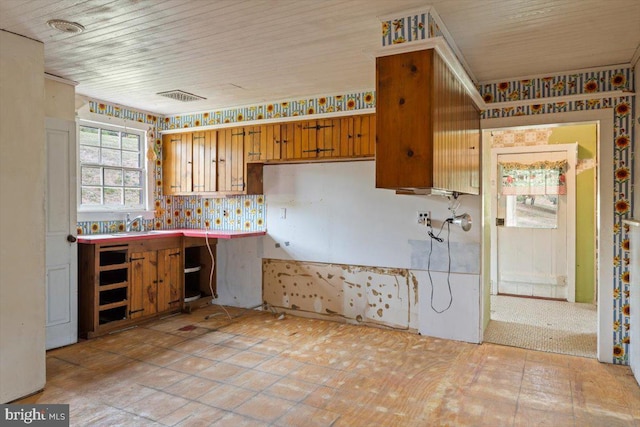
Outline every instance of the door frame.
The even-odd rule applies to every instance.
[[[612,208],[614,197],[611,187],[614,174],[614,166],[613,162],[614,146],[612,140],[614,120],[613,108],[605,109],[519,116],[505,118],[485,119],[481,120],[481,130],[511,128],[521,126],[539,126],[559,124],[597,124],[597,191],[596,200],[597,210],[596,214],[597,246],[597,272],[596,276],[598,328],[597,341],[597,357],[600,362],[613,363],[613,293],[611,288],[605,285],[613,283],[613,233],[614,213]],[[490,319],[490,276],[484,271],[480,302],[481,327],[482,333]],[[483,188],[490,185],[490,176],[489,165],[490,147],[484,143],[483,157],[488,159],[483,165]],[[487,228],[492,214],[486,212],[490,207],[490,194],[485,193],[483,197],[483,207],[486,211],[482,221]],[[483,234],[483,257],[490,257],[491,238]]]
[[[567,192],[566,207],[566,229],[567,241],[566,247],[567,257],[566,261],[567,267],[567,302],[575,302],[575,267],[576,205],[576,183],[577,143],[569,143],[567,144],[559,144],[528,146],[508,147],[492,148],[491,153],[491,241],[496,243],[491,246],[490,265],[491,289],[493,294],[497,294],[498,288],[498,243],[497,234],[498,228],[495,221],[497,210],[497,192],[498,188],[497,163],[498,156],[502,154],[516,154],[550,152],[565,152],[568,166],[566,177]]]

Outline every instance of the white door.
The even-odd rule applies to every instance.
[[[46,348],[50,349],[77,342],[77,246],[75,242],[76,222],[76,165],[75,122],[47,118],[46,127],[47,179],[45,208],[46,220]]]
[[[496,236],[496,272],[494,284],[494,293],[559,299],[575,302],[575,178],[576,144],[565,144],[503,149],[496,149],[493,156],[494,181],[492,186],[496,217],[494,224]],[[564,173],[550,167],[566,163]],[[553,194],[552,187],[561,194]]]

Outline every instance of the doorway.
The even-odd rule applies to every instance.
[[[596,266],[596,204],[597,124],[591,123],[566,126],[552,125],[512,128],[500,128],[485,132],[484,143],[491,146],[491,162],[484,167],[491,171],[490,181],[492,190],[488,208],[490,231],[490,280],[488,304],[490,320],[484,334],[484,341],[533,349],[596,358],[597,347]],[[576,215],[576,201],[583,209]],[[576,235],[576,225],[581,232]]]

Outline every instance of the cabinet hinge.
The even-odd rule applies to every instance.
[[[233,133],[232,131],[231,135],[234,136],[243,136],[245,135],[245,131],[243,130],[242,132],[238,133]]]
[[[317,148],[316,149],[308,150],[303,150],[303,152],[307,153],[314,152],[318,154],[318,153],[323,152],[330,151],[334,151],[334,149],[332,148],[327,148],[323,149]]]
[[[146,257],[141,257],[135,258],[131,257],[129,260],[130,262],[133,261],[144,260],[145,258]]]
[[[315,129],[315,130],[319,130],[325,128],[331,128],[335,126],[333,124],[329,125],[321,125],[317,124],[319,125],[303,127],[304,130]]]
[[[261,133],[261,130],[257,130],[259,131],[250,131],[246,134],[250,135],[259,134]]]
[[[142,312],[144,311],[144,307],[143,309],[134,310],[130,310],[129,313],[130,315],[135,313]]]

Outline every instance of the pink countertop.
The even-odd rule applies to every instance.
[[[176,229],[172,230],[155,230],[143,232],[118,233],[87,235],[78,235],[78,243],[86,243],[90,244],[103,243],[115,243],[125,241],[171,237],[182,236],[191,237],[223,239],[231,239],[249,237],[262,236],[266,234],[266,231],[251,231],[247,232],[241,231],[227,231],[213,230],[191,229]]]

